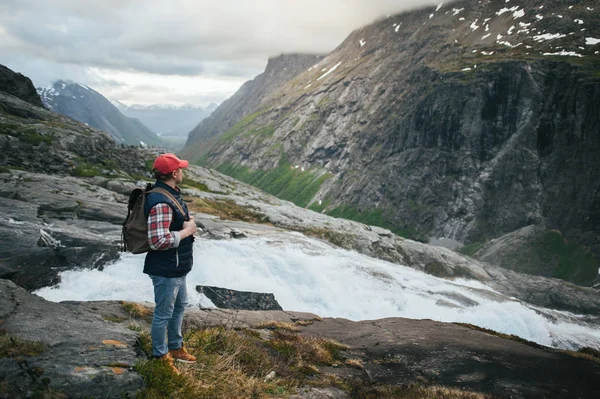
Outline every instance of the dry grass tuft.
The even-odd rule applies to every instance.
[[[565,353],[572,357],[585,359],[593,362],[600,365],[600,351],[595,349],[586,347],[578,350],[577,352],[573,351],[565,350],[560,350],[560,352]]]
[[[363,382],[359,380],[354,380],[349,383],[349,388],[353,393],[354,397],[359,397],[362,399],[495,399],[492,396],[470,391],[466,391],[458,388],[454,388],[438,386],[429,386],[418,384],[386,385],[367,385]]]
[[[295,322],[296,325],[305,326],[311,325],[315,322],[312,320],[299,320]]]
[[[298,327],[293,323],[280,321],[269,321],[265,322],[262,322],[252,328],[259,329],[263,329],[278,330],[276,329],[291,331],[295,332],[299,331]]]
[[[269,343],[289,364],[306,362],[318,365],[332,365],[341,359],[340,355],[342,350],[348,349],[349,347],[333,340],[295,334],[291,334],[277,330],[273,333],[273,337]]]
[[[105,320],[116,323],[120,323],[128,319],[125,319],[127,318],[121,316],[115,315],[102,315],[102,318]]]
[[[253,223],[260,223],[269,224],[269,220],[267,216],[252,209],[252,208],[240,206],[234,201],[229,199],[225,200],[213,199],[203,199],[195,197],[184,198],[185,199],[189,209],[194,212],[209,214],[217,216],[225,220],[236,220]]]
[[[131,318],[151,319],[152,311],[146,307],[138,303],[122,301],[121,303],[123,308],[128,312]]]
[[[362,360],[358,359],[347,359],[345,364],[350,367],[351,367],[363,370],[364,368],[364,364],[363,366]]]
[[[160,398],[164,397],[181,398],[256,398],[279,396],[287,396],[294,391],[296,381],[286,376],[284,364],[270,353],[269,348],[259,339],[243,331],[227,330],[221,327],[212,327],[192,331],[186,336],[187,349],[199,359],[194,365],[177,365],[182,372],[181,376],[170,375],[169,371],[158,362],[149,361],[139,365],[138,369],[143,376],[148,386],[141,396],[143,398]],[[265,381],[265,377],[274,369],[276,378]],[[165,374],[169,375],[170,381],[165,381]]]

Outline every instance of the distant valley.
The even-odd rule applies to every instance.
[[[200,122],[211,114],[216,109],[218,105],[213,102],[204,108],[191,105],[176,106],[166,104],[144,105],[135,104],[128,106],[116,100],[111,100],[112,104],[126,116],[137,119],[147,126],[163,140],[175,146],[179,149],[183,148],[189,132],[195,128]]]

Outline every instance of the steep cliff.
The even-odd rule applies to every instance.
[[[465,243],[485,241],[536,223],[558,230],[568,239],[591,247],[595,254],[600,254],[600,161],[596,158],[600,150],[600,55],[600,12],[595,1],[568,2],[506,1],[458,2],[390,17],[353,32],[335,51],[269,95],[258,100],[232,125],[233,114],[221,125],[214,119],[211,131],[201,125],[190,136],[185,154],[199,162],[314,210],[392,228],[395,232],[415,238],[446,237]],[[578,283],[590,283],[597,275],[594,265]],[[213,115],[216,120],[224,114],[218,110]],[[245,96],[243,89],[233,97]]]

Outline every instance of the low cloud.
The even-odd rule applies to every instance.
[[[234,1],[182,0],[105,0],[101,2],[82,2],[78,0],[57,0],[45,2],[34,0],[4,0],[0,6],[0,62],[31,77],[36,85],[48,85],[51,81],[61,78],[81,81],[91,86],[89,69],[94,68],[106,71],[120,71],[156,75],[156,79],[178,76],[213,78],[217,81],[230,79],[243,82],[261,72],[269,56],[292,52],[326,53],[334,49],[352,31],[384,15],[434,3],[409,0],[335,0],[324,2],[316,0],[294,1],[268,0],[238,0]],[[230,95],[230,88],[223,88],[221,96]],[[190,99],[199,97],[190,91]],[[93,87],[101,92],[104,87]]]

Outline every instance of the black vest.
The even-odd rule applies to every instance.
[[[178,248],[172,248],[167,250],[157,251],[150,250],[146,255],[143,272],[150,275],[165,277],[179,277],[187,275],[191,269],[193,264],[193,245],[194,237],[190,236],[181,240]],[[169,229],[171,231],[178,231],[182,230],[184,221],[189,220],[189,215],[187,206],[181,198],[179,189],[174,189],[163,182],[157,181],[154,186],[162,188],[168,191],[179,203],[186,214],[181,214],[176,204],[168,197],[163,194],[156,192],[148,193],[144,205],[144,212],[147,220],[152,207],[160,203],[166,203],[171,207],[174,216]]]

